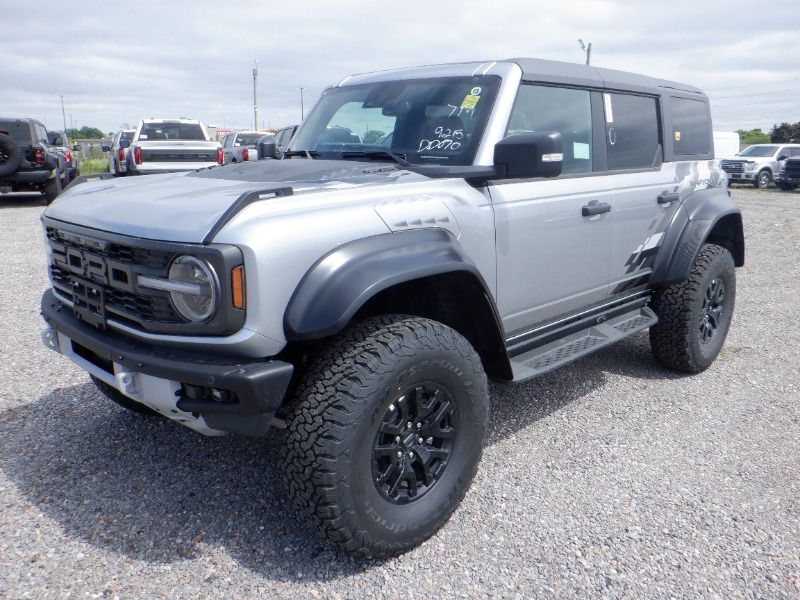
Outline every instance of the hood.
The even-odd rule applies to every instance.
[[[95,229],[142,238],[199,244],[242,194],[252,191],[291,187],[295,195],[321,191],[335,190],[355,186],[380,185],[396,181],[401,175],[416,179],[423,178],[387,163],[293,159],[289,160],[265,160],[211,168],[193,172],[116,178],[85,183],[71,187],[45,210],[46,217]],[[290,196],[263,201],[292,201]]]

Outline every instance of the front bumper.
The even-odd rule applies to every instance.
[[[244,360],[194,352],[182,352],[173,348],[149,345],[107,330],[100,330],[79,320],[70,308],[62,304],[49,289],[42,297],[41,313],[48,326],[42,336],[46,346],[62,354],[91,374],[133,399],[182,424],[207,435],[230,433],[258,436],[267,435],[275,413],[284,400],[293,372],[293,364],[275,360]]]

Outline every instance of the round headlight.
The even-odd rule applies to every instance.
[[[170,267],[168,277],[170,281],[183,284],[182,289],[170,292],[170,297],[175,308],[182,316],[188,320],[197,322],[206,320],[212,316],[216,308],[216,281],[214,273],[210,265],[194,257],[188,256],[180,256],[175,259]]]

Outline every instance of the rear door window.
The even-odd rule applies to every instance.
[[[699,100],[674,97],[671,100],[671,113],[673,133],[673,148],[676,155],[702,155],[711,153],[710,145],[712,136],[710,120],[706,103]]]
[[[8,133],[12,139],[19,143],[30,143],[31,139],[30,127],[29,127],[28,123],[20,121],[0,121],[0,130],[8,132]]]
[[[562,135],[563,153],[562,174],[586,173],[592,171],[592,130],[590,92],[586,90],[526,84],[521,86],[511,115],[506,133],[507,136],[524,133],[557,131]]]
[[[655,164],[660,148],[659,120],[658,115],[657,100],[653,97],[614,93],[603,93],[603,100],[606,125],[606,137],[608,170],[624,170],[652,168]]]

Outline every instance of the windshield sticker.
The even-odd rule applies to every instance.
[[[679,142],[681,141],[681,132],[679,131],[675,131],[674,134],[674,141]]]
[[[472,88],[470,94],[476,96],[480,96],[481,94],[482,88],[478,86],[476,86]]]
[[[143,134],[139,136],[140,141],[141,140],[148,139],[148,135],[144,134]]]
[[[460,108],[464,109],[468,109],[470,110],[474,109],[480,99],[479,95],[468,94],[464,98],[461,104]]]
[[[607,123],[613,123],[613,115],[612,106],[611,95],[607,93],[604,93],[603,96],[605,112],[606,120]]]
[[[434,129],[432,139],[420,139],[418,151],[421,152],[433,150],[457,150],[461,147],[464,134],[464,129],[452,129],[439,126]]]

